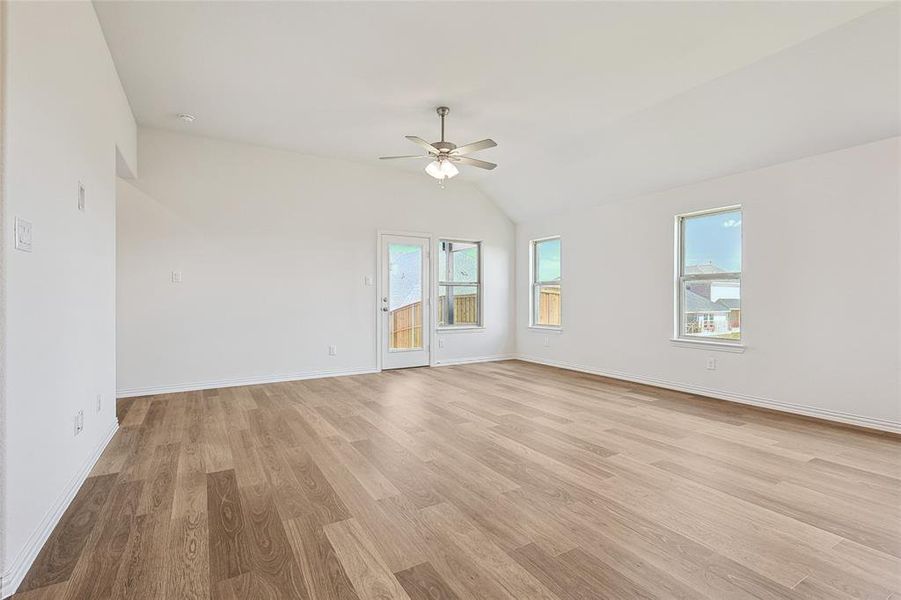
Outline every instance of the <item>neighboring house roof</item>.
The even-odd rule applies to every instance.
[[[740,299],[736,298],[721,298],[715,302],[733,310],[740,309]]]
[[[685,274],[709,274],[724,273],[728,271],[717,266],[711,262],[694,265],[685,265],[684,270]]]
[[[690,290],[686,290],[684,298],[684,308],[686,312],[708,313],[717,312],[729,312],[730,308],[727,306],[718,302],[714,302]]]

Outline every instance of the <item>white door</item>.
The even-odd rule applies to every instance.
[[[429,238],[409,236],[382,235],[380,241],[381,264],[380,287],[380,306],[382,341],[382,369],[390,369],[429,365],[429,335],[431,328],[429,257]]]

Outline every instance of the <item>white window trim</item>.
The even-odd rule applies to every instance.
[[[469,332],[485,331],[487,327],[480,325],[454,325],[450,326],[441,326],[436,329],[437,333],[442,334],[464,333]]]
[[[735,353],[744,353],[747,347],[740,343],[731,342],[719,340],[718,341],[689,338],[671,338],[671,342],[673,346],[687,348],[691,348],[695,349],[702,348],[706,350]]]
[[[562,326],[533,325],[529,324],[528,328],[536,332],[559,333],[563,332]],[[561,316],[562,318],[562,311]]]
[[[463,332],[484,330],[484,310],[483,261],[482,253],[483,245],[482,240],[473,240],[454,237],[442,237],[437,240],[435,265],[436,269],[435,313],[436,333],[443,333]],[[477,287],[478,307],[478,324],[440,325],[441,315],[437,313],[440,306],[440,289],[441,285],[465,285]],[[440,280],[440,265],[437,264],[440,259],[440,248],[442,242],[476,244],[478,248],[478,277],[476,283],[460,282],[444,282]]]
[[[558,235],[554,235],[530,240],[529,253],[530,275],[529,298],[529,318],[528,327],[535,330],[551,332],[562,332],[563,314],[562,294],[563,286],[563,251],[562,236]],[[560,319],[561,325],[557,326],[551,325],[543,325],[535,323],[535,308],[534,304],[535,294],[535,287],[539,285],[556,285],[560,287],[561,296],[560,307]],[[536,281],[536,276],[537,272],[536,263],[537,256],[536,249],[536,245],[541,242],[555,239],[560,241],[560,280],[549,282],[542,282]]]
[[[707,275],[702,274],[685,276],[682,274],[684,257],[683,244],[683,226],[685,219],[695,217],[738,210],[742,212],[742,220],[744,216],[741,204],[727,206],[681,214],[675,217],[674,250],[674,332],[671,342],[676,346],[688,348],[701,348],[713,350],[742,353],[745,349],[745,332],[741,330],[741,339],[733,341],[721,339],[707,339],[697,336],[687,336],[682,333],[682,305],[683,297],[682,292],[683,282],[687,280],[720,280],[724,279],[737,280],[741,286],[742,271]],[[741,242],[743,260],[743,229]]]

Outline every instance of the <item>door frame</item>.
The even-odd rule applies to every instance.
[[[432,349],[436,343],[435,304],[431,297],[431,292],[434,287],[435,278],[433,256],[435,244],[435,236],[431,233],[400,230],[378,229],[375,242],[376,252],[376,281],[373,308],[375,315],[376,338],[375,347],[377,372],[383,371],[382,347],[384,340],[382,321],[381,298],[384,297],[382,275],[383,271],[382,236],[403,236],[423,238],[428,241],[429,282],[427,282],[430,293],[429,311],[423,310],[423,318],[428,319],[427,323],[423,323],[423,328],[428,327],[429,333],[429,342],[427,351],[429,368],[435,366],[435,355]]]

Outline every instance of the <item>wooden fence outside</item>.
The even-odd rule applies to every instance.
[[[407,349],[420,348],[422,344],[422,303],[418,302],[397,309],[389,313],[389,322],[390,342],[389,349]]]
[[[413,349],[422,347],[422,307],[421,302],[404,306],[389,313],[390,349]],[[537,324],[555,326],[559,326],[561,322],[560,299],[560,289],[542,289],[539,295],[538,316]],[[454,296],[455,323],[478,323],[478,300],[475,294]],[[439,299],[439,314],[443,314],[446,297],[442,295]]]
[[[559,326],[561,323],[561,300],[559,288],[545,288],[540,291],[539,296],[537,320],[535,324],[540,325]]]
[[[414,303],[389,312],[390,349],[410,349],[422,347],[422,303]],[[469,324],[478,322],[478,301],[476,294],[454,296],[455,322]],[[439,314],[443,314],[446,297],[442,295],[439,299]]]
[[[454,295],[454,318],[455,324],[476,324],[479,320],[478,310],[479,310],[477,294],[467,294],[465,295]],[[441,315],[445,314],[446,296],[439,296],[439,309],[438,314]]]

